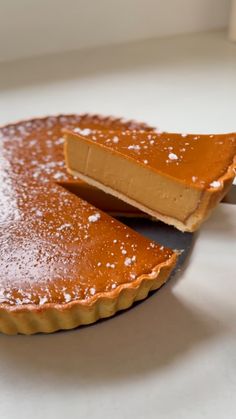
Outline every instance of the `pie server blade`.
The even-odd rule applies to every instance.
[[[173,249],[180,251],[180,255],[176,266],[174,270],[171,275],[171,277],[175,275],[176,271],[179,271],[184,263],[193,245],[194,239],[194,233],[183,233],[175,228],[171,226],[165,224],[161,222],[152,221],[148,219],[135,218],[129,219],[123,217],[119,219],[125,224],[136,231],[140,234],[160,244]]]
[[[127,218],[123,217],[119,219],[124,223],[142,235],[167,247],[181,251],[176,267],[170,277],[174,276],[176,272],[181,270],[193,246],[194,242],[194,238],[196,237],[197,233],[183,233],[175,228],[167,225],[161,222],[152,221],[146,218]],[[232,185],[231,189],[225,197],[222,202],[226,204],[236,204],[236,185]]]

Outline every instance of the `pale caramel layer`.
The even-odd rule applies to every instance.
[[[81,139],[79,143],[76,138],[72,138],[67,144],[68,168],[78,176],[82,174],[89,177],[110,188],[130,198],[134,201],[152,210],[178,219],[183,222],[196,208],[200,199],[201,191],[197,189],[193,190],[182,183],[175,184],[172,179],[166,178],[157,173],[151,172],[148,168],[137,165],[134,161],[130,161],[117,154],[106,153],[105,149],[95,147]]]
[[[234,174],[234,161],[236,153],[236,138],[234,134],[215,136],[185,136],[165,133],[161,134],[138,132],[111,132],[92,131],[84,135],[79,132],[71,132],[66,135],[66,157],[69,170],[106,192],[111,193],[151,215],[176,226],[182,230],[191,230],[197,228],[212,208],[213,201],[217,204],[218,200],[222,198],[228,187],[224,185],[224,176],[232,181]],[[209,195],[217,195],[214,201]]]

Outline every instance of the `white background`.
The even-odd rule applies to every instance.
[[[186,132],[224,132],[235,131],[236,87],[236,44],[229,41],[225,32],[212,32],[174,37],[165,39],[138,42],[115,47],[107,47],[35,58],[0,65],[0,123],[5,123],[24,118],[62,112],[91,112],[117,115],[139,119],[158,126],[163,130]]]
[[[225,27],[228,25],[230,0],[87,0],[0,0],[0,61],[47,53],[68,51],[83,48],[149,38]]]

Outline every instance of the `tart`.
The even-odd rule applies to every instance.
[[[0,128],[0,197],[0,331],[9,334],[23,333],[30,334],[41,332],[49,333],[61,329],[70,329],[80,325],[92,323],[100,318],[109,317],[118,311],[131,306],[134,301],[145,298],[150,290],[160,287],[167,279],[174,266],[177,257],[176,253],[143,237],[72,193],[67,185],[75,182],[66,172],[58,145],[62,146],[62,129],[66,127],[71,129],[76,126],[82,129],[87,125],[95,122],[93,117],[62,116],[31,120]]]
[[[227,192],[235,176],[236,160],[236,134],[214,135],[191,135],[149,132],[91,130],[85,133],[76,130],[65,133],[66,143],[65,147],[66,159],[69,172],[105,192],[109,193],[155,218],[172,225],[182,231],[193,231],[197,229]]]

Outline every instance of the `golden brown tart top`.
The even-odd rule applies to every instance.
[[[97,117],[71,115],[31,120],[1,128],[0,135],[0,307],[9,306],[13,309],[25,307],[30,304],[42,306],[49,303],[63,304],[80,299],[88,302],[93,299],[100,293],[115,290],[122,284],[129,284],[142,274],[150,273],[156,265],[168,262],[173,256],[173,252],[142,237],[130,229],[66,190],[66,182],[72,178],[66,173],[62,153],[62,132],[64,128],[71,129],[77,128],[88,129],[107,127],[111,128],[135,127],[134,123],[123,123],[118,120],[104,119]]]
[[[215,181],[225,174],[227,170],[234,162],[236,157],[236,133],[216,135],[188,135],[163,132],[127,131],[113,131],[85,130],[75,129],[74,133],[82,137],[95,145],[105,147],[109,152],[121,154],[125,158],[130,159],[143,166],[158,173],[162,173],[168,176],[184,183],[200,189],[211,188],[218,188],[220,185],[220,181]]]

